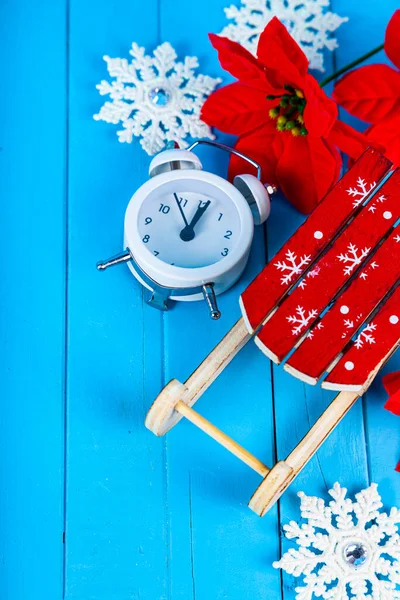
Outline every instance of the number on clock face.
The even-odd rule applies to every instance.
[[[140,236],[147,249],[164,262],[187,268],[196,268],[211,265],[226,257],[233,249],[240,233],[240,218],[235,204],[227,198],[221,200],[193,192],[183,193],[178,192],[174,194],[165,194],[147,198],[140,207],[138,227]]]

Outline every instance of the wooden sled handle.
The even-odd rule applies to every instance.
[[[280,461],[270,469],[266,466],[256,457],[251,454],[191,408],[178,397],[185,395],[185,386],[173,379],[164,389],[156,400],[149,414],[151,422],[146,422],[147,427],[152,426],[163,435],[165,426],[171,427],[184,416],[192,423],[261,475],[264,479],[253,495],[249,503],[249,507],[260,516],[264,516],[280,497],[298,474],[353,405],[359,397],[359,392],[340,392],[300,442],[289,455],[285,461]]]
[[[358,392],[340,392],[331,403],[300,442],[289,455],[285,461],[279,461],[269,472],[250,500],[249,507],[260,516],[264,516],[281,496],[337,425],[350,409],[360,396]]]
[[[146,427],[158,436],[162,436],[184,417],[201,429],[263,477],[263,481],[253,495],[248,506],[260,516],[264,516],[280,497],[355,402],[360,394],[356,392],[340,392],[284,462],[280,461],[270,469],[191,408],[197,400],[212,383],[251,337],[241,317],[222,340],[183,384],[175,379],[171,380],[155,400],[146,417]]]
[[[344,391],[340,392],[300,442],[284,461],[280,461],[270,469],[257,458],[191,408],[196,401],[243,346],[251,337],[242,317],[194,372],[184,384],[176,380],[171,380],[155,400],[146,418],[146,426],[157,435],[163,435],[184,417],[211,437],[263,477],[263,481],[251,498],[248,506],[260,516],[265,515],[286,489],[361,395],[366,391],[380,369],[398,347],[400,343],[400,339],[396,339],[393,347],[388,350],[386,356],[373,368],[363,386],[356,391]]]
[[[155,400],[148,413],[145,423],[146,427],[158,436],[164,435],[183,417],[175,408],[181,402],[191,407],[212,383],[251,337],[247,330],[244,319],[240,318],[220,342],[203,361],[187,380],[184,384],[174,379],[168,383]]]

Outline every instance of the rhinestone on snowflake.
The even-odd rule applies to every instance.
[[[299,549],[291,548],[272,566],[279,568],[296,577],[303,576],[303,585],[295,588],[296,600],[311,600],[318,597],[328,600],[400,600],[400,538],[397,525],[400,521],[400,511],[396,508],[392,508],[389,513],[381,512],[382,504],[376,483],[355,495],[356,501],[346,498],[347,490],[336,483],[328,493],[332,499],[327,505],[322,498],[306,496],[302,491],[298,494],[301,500],[301,516],[306,522],[300,525],[293,521],[284,527],[286,538],[295,540]]]
[[[368,549],[363,543],[359,542],[349,542],[344,549],[343,553],[343,557],[346,562],[354,567],[358,567],[365,563],[368,558]]]
[[[310,62],[310,68],[324,71],[323,62],[323,49],[333,50],[338,47],[336,40],[331,34],[343,23],[348,21],[348,17],[341,17],[326,9],[330,6],[329,0],[275,0],[271,2],[267,0],[241,0],[239,6],[232,5],[224,9],[227,18],[233,21],[221,31],[221,35],[238,42],[255,55],[259,36],[273,16],[277,16],[287,28],[289,32],[303,50]]]
[[[149,95],[150,100],[154,105],[159,106],[165,106],[169,103],[171,99],[171,95],[169,91],[163,88],[155,87],[150,90]]]
[[[104,56],[110,76],[114,78],[113,82],[102,81],[97,87],[101,95],[109,95],[111,101],[106,101],[94,118],[115,124],[122,123],[122,129],[117,132],[120,142],[131,142],[134,137],[141,137],[140,143],[147,153],[152,155],[163,149],[168,141],[176,141],[182,148],[187,146],[186,137],[215,139],[210,128],[200,118],[200,110],[205,100],[222,80],[194,73],[198,66],[197,57],[185,57],[183,62],[176,62],[177,54],[170,44],[166,42],[155,49],[152,57],[145,54],[145,49],[133,43],[130,52],[132,60]]]

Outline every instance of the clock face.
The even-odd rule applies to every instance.
[[[138,230],[142,242],[152,254],[165,263],[179,267],[192,268],[205,267],[216,263],[228,256],[234,249],[240,236],[241,224],[239,213],[235,204],[227,195],[216,197],[202,193],[177,191],[148,196],[143,202],[138,213]]]

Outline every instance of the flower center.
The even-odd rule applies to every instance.
[[[296,89],[289,85],[285,85],[285,90],[288,92],[280,96],[272,95],[268,95],[266,100],[274,100],[279,98],[280,100],[279,104],[269,110],[269,116],[276,121],[276,129],[279,131],[291,131],[293,136],[303,135],[307,135],[308,131],[304,125],[303,113],[306,105],[306,100],[301,90]]]

